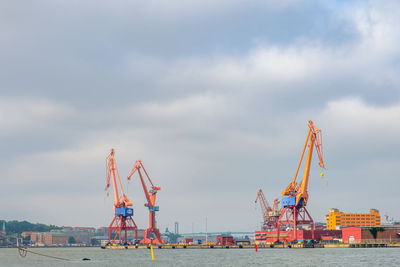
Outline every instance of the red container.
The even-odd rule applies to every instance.
[[[189,243],[193,243],[193,238],[185,238],[184,241],[184,243],[189,244]]]
[[[342,237],[343,243],[360,243],[362,240],[362,228],[360,227],[347,227],[342,229]]]

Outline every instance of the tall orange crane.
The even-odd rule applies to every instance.
[[[312,239],[314,239],[314,222],[307,210],[306,207],[309,195],[308,194],[308,186],[312,156],[314,148],[317,152],[319,159],[319,167],[326,169],[323,161],[322,148],[322,139],[321,130],[314,126],[313,122],[310,120],[308,123],[309,129],[305,143],[296,172],[292,181],[281,194],[286,197],[282,198],[282,210],[281,215],[278,220],[278,241],[279,239],[280,229],[283,224],[294,230],[294,240],[297,240],[297,225],[310,225],[312,230]],[[307,157],[301,182],[298,184],[296,181],[306,148],[308,148]]]
[[[136,241],[137,243],[137,226],[132,218],[133,214],[133,208],[128,208],[132,206],[132,203],[125,194],[123,189],[116,164],[114,156],[115,152],[112,148],[110,153],[106,159],[106,167],[107,181],[105,189],[106,191],[110,185],[110,180],[112,180],[114,197],[114,213],[115,215],[108,229],[109,235],[109,244],[114,243],[118,240],[120,245],[122,242],[122,232],[124,232],[124,244],[128,244],[127,235],[127,231],[135,231]],[[118,183],[120,188],[121,193],[119,196]],[[113,235],[113,238],[110,237]]]
[[[142,163],[139,159],[135,163],[132,170],[128,176],[128,180],[130,180],[133,174],[137,171],[139,174],[140,179],[144,192],[147,202],[143,205],[149,208],[149,228],[145,229],[144,237],[141,241],[141,243],[146,244],[153,244],[151,243],[159,244],[163,244],[166,242],[161,238],[159,229],[156,226],[156,220],[155,216],[156,211],[159,211],[159,206],[155,206],[156,198],[156,194],[162,188],[154,186],[154,185]],[[142,174],[141,171],[142,168],[147,178],[151,185],[151,190],[148,190]]]
[[[261,208],[263,220],[263,227],[262,227],[264,231],[267,230],[276,229],[277,225],[277,220],[279,217],[278,204],[279,206],[279,200],[277,199],[274,200],[274,208],[271,208],[267,201],[263,192],[261,189],[259,189],[255,202],[259,201]]]

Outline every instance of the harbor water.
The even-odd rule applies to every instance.
[[[151,261],[151,253],[149,249],[119,250],[105,250],[98,248],[32,248],[31,251],[52,256],[69,259],[69,261],[55,259],[29,253],[23,259],[15,248],[1,248],[0,253],[0,265],[9,267],[16,266],[220,266],[334,266],[400,266],[400,248],[326,248],[304,249],[259,249],[257,253],[251,249],[181,249],[177,250],[169,249],[154,249],[154,255],[155,261]],[[83,261],[82,258],[88,258],[88,261]]]

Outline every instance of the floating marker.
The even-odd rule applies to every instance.
[[[151,251],[152,261],[154,261],[154,256],[153,247],[154,246],[150,245]]]
[[[255,246],[255,252],[258,252],[258,247],[256,243]]]
[[[325,177],[324,176],[324,173],[322,171],[321,173],[321,178]]]

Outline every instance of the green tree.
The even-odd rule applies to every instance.
[[[91,240],[91,244],[92,246],[96,246],[100,244],[100,243],[96,238],[92,238]]]
[[[377,233],[379,232],[383,232],[384,230],[384,228],[380,227],[373,227],[369,229],[370,232],[374,238],[375,240],[377,237]]]
[[[71,235],[68,239],[68,243],[71,244],[75,244],[76,242],[75,238],[72,236]]]

